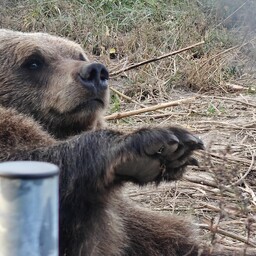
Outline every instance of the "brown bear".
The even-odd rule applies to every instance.
[[[109,73],[104,65],[90,62],[83,50],[78,44],[65,39],[41,33],[24,33],[1,29],[0,34],[0,162],[15,160],[36,160],[50,162],[60,166],[60,255],[73,256],[85,255],[128,256],[148,255],[155,256],[208,255],[208,253],[200,250],[195,238],[195,232],[192,224],[184,219],[176,216],[163,216],[138,207],[122,196],[120,191],[124,182],[129,181],[141,185],[148,183],[175,180],[181,177],[187,165],[197,163],[191,156],[194,150],[204,148],[201,140],[184,129],[173,127],[139,129],[130,134],[103,128],[103,114],[108,105],[109,90],[108,85]]]

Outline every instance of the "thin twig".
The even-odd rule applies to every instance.
[[[110,76],[114,76],[124,72],[138,67],[146,64],[160,60],[171,56],[175,55],[193,48],[197,46],[201,45],[205,43],[206,42],[202,41],[184,48],[178,50],[167,54],[161,55],[161,56],[150,59],[137,63],[133,64],[118,71],[110,73]]]
[[[202,206],[197,207],[197,209],[207,208],[208,209],[215,212],[220,212],[223,210],[218,207],[214,205],[209,204],[204,202],[202,202]],[[230,215],[235,216],[239,218],[243,218],[244,216],[236,211],[229,208],[225,208],[225,213]]]
[[[199,69],[200,69],[206,65],[208,63],[214,59],[218,57],[231,51],[241,47],[245,45],[237,45],[232,47],[231,47],[223,51],[218,53],[210,58],[209,58],[204,62],[200,65]],[[195,75],[194,73],[193,75]]]
[[[231,232],[227,231],[224,230],[219,228],[220,227],[215,227],[217,228],[213,231],[216,233],[229,237],[244,243],[249,245],[253,247],[256,247],[256,243],[249,241],[246,240],[248,239],[244,237]],[[207,230],[212,231],[212,228],[207,224],[198,224],[199,228]]]
[[[251,103],[246,102],[238,99],[236,99],[225,97],[215,96],[211,96],[212,98],[231,101],[237,102],[251,107],[252,107],[256,108],[256,105]],[[204,95],[200,96],[203,98],[209,98],[209,96],[202,96]]]
[[[145,105],[138,102],[134,100],[128,96],[124,94],[112,87],[110,87],[110,91],[111,90],[115,93],[122,97],[123,98],[128,100],[142,107],[147,107]]]
[[[252,158],[251,163],[248,169],[242,177],[240,178],[235,182],[230,185],[231,186],[237,185],[241,183],[240,182],[244,180],[246,177],[251,171],[253,169],[256,155],[256,152],[255,152],[253,153],[252,154]]]
[[[252,128],[252,129],[256,128],[253,126],[256,126],[256,122],[251,123],[244,125],[245,126],[239,124],[238,122],[238,124],[228,123],[216,121],[210,120],[205,120],[201,121],[196,121],[193,123],[200,124],[216,124],[214,125],[222,127],[224,126],[228,126],[229,129],[248,129]]]
[[[196,153],[203,156],[205,153],[208,154],[213,157],[221,159],[226,160],[237,162],[239,162],[243,163],[247,165],[251,165],[251,161],[246,159],[239,158],[234,156],[224,156],[211,152],[204,151],[202,154],[202,152],[198,152]]]
[[[234,11],[222,21],[213,28],[213,30],[220,26],[222,24],[235,14],[237,12],[245,5],[248,4],[246,3],[250,1],[248,0],[247,0],[242,4]]]
[[[193,176],[186,174],[185,173],[184,178],[188,181],[194,183],[200,184],[202,185],[206,185],[210,187],[216,188],[218,187],[215,181],[211,181],[204,178]]]
[[[255,39],[253,39],[249,41],[242,44],[237,45],[229,48],[223,51],[218,53],[210,58],[209,58],[200,65],[199,69],[203,69],[201,68],[205,66],[205,65],[213,60],[218,57],[231,51],[236,49],[241,48],[248,44],[253,40]],[[197,71],[197,70],[191,75],[192,77],[196,75]]]
[[[127,117],[136,115],[147,112],[156,111],[156,110],[165,108],[173,106],[178,106],[178,105],[190,103],[196,99],[198,97],[192,97],[190,98],[182,99],[170,102],[158,104],[153,106],[148,107],[130,111],[119,113],[115,113],[111,115],[106,116],[105,119],[108,120],[112,120],[121,119]]]
[[[219,253],[218,255],[222,255],[220,253],[223,251],[231,251],[232,254],[228,254],[231,255],[237,255],[250,256],[254,256],[256,255],[256,251],[255,248],[251,248],[246,250],[246,254],[243,254],[244,248],[237,248],[233,246],[226,246],[222,245],[221,248],[222,249]]]
[[[248,186],[250,185],[246,184],[248,183],[244,181],[244,184],[245,188],[241,187],[240,187],[242,191],[244,191],[251,195],[252,199],[251,202],[255,207],[256,205],[256,196],[252,188]]]

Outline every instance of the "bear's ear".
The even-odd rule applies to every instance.
[[[23,61],[23,62],[21,66],[23,68],[32,71],[37,71],[41,70],[45,63],[45,59],[39,54],[33,54],[29,56]]]

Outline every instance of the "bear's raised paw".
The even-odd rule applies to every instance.
[[[126,149],[126,153],[131,152],[130,156],[124,158],[122,162],[116,169],[117,177],[125,180],[129,180],[142,185],[146,183],[155,181],[157,183],[163,180],[176,180],[180,178],[184,172],[186,165],[197,165],[196,159],[191,156],[194,150],[200,149],[204,149],[203,143],[200,139],[184,129],[173,127],[168,128],[144,128],[126,136],[124,139],[124,146]]]

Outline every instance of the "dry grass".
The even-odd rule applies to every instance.
[[[239,251],[238,255],[247,255],[241,249],[256,248],[256,184],[255,180],[256,162],[256,102],[254,96],[238,95],[230,97],[222,96],[200,96],[193,94],[189,96],[197,96],[190,106],[184,105],[167,109],[162,113],[150,113],[136,116],[132,118],[133,124],[153,123],[160,126],[172,123],[181,125],[188,128],[201,136],[207,147],[207,152],[197,154],[201,164],[200,168],[193,168],[189,169],[183,180],[173,184],[166,183],[158,187],[150,186],[143,188],[137,188],[131,185],[126,188],[131,198],[156,211],[163,211],[169,214],[173,213],[193,215],[196,221],[202,229],[203,239],[213,246],[220,244],[234,251]],[[131,124],[120,124],[120,127],[129,129]]]
[[[112,79],[111,84],[113,88],[111,106],[108,114],[115,112],[125,112],[151,106],[151,111],[111,121],[110,126],[124,130],[131,130],[144,125],[165,125],[176,124],[188,128],[202,137],[207,147],[206,154],[197,154],[202,167],[189,169],[183,180],[173,184],[163,184],[158,187],[150,186],[143,188],[127,185],[126,191],[132,199],[156,211],[192,215],[202,229],[203,240],[212,246],[221,244],[233,251],[240,249],[239,255],[245,255],[248,250],[256,250],[256,184],[255,180],[256,164],[255,154],[256,150],[256,45],[256,33],[255,29],[256,19],[256,2],[247,0],[225,0],[221,1],[207,0],[183,1],[169,0],[126,1],[110,0],[85,1],[81,0],[49,0],[43,1],[35,0],[9,1],[0,2],[0,27],[29,31],[44,31],[70,38],[83,45],[94,59],[104,62],[113,73],[130,65],[166,54],[204,40],[205,44],[168,58],[153,62],[122,73]],[[154,110],[154,105],[183,99],[182,103],[192,96],[193,100],[188,104],[181,104],[163,109]]]

